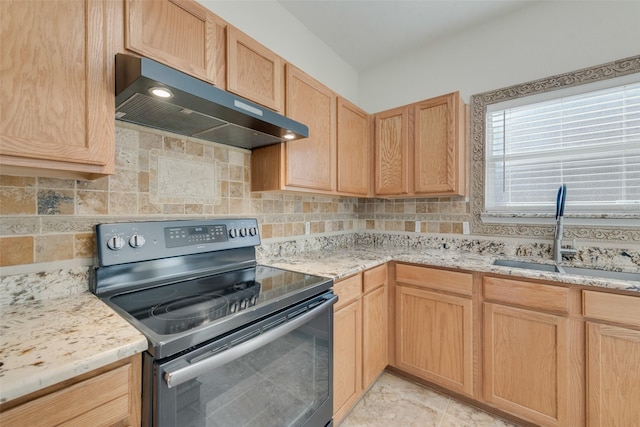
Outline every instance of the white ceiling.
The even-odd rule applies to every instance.
[[[374,67],[386,61],[406,54],[436,40],[489,20],[523,6],[532,0],[279,0],[279,3],[356,70],[361,71]]]

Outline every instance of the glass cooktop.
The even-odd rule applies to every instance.
[[[109,298],[110,303],[126,313],[145,329],[159,335],[183,334],[215,324],[220,324],[235,317],[258,317],[280,309],[282,302],[296,298],[305,298],[325,289],[313,290],[330,279],[276,268],[258,265],[257,266],[136,291],[116,295]]]

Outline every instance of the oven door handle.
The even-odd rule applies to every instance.
[[[210,357],[172,371],[165,372],[164,377],[169,389],[175,387],[197,377],[207,372],[230,362],[282,337],[316,318],[333,305],[339,298],[335,295],[329,299],[322,303],[314,307],[306,313],[292,319],[285,323],[259,335],[255,338],[251,339],[229,349]]]

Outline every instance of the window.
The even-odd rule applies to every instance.
[[[486,112],[485,191],[485,210],[486,214],[515,213],[553,213],[557,189],[563,183],[567,185],[567,213],[584,213],[591,214],[640,212],[640,83],[636,74],[622,82],[616,78],[603,83],[610,87],[602,88],[603,82],[566,89],[489,105]]]

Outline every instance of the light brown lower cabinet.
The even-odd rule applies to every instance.
[[[334,308],[334,347],[333,392],[334,422],[338,425],[361,396],[382,372],[387,365],[387,273],[386,264],[336,282],[333,290],[340,297]]]
[[[395,310],[395,363],[397,367],[411,374],[467,396],[473,396],[473,337],[472,274],[409,265],[397,264],[396,269]]]
[[[346,415],[362,393],[362,310],[361,305],[362,283],[362,275],[358,274],[335,283],[334,290],[339,298],[334,308],[334,352],[333,375],[333,407],[334,419],[337,423]]]
[[[14,407],[10,401],[2,405],[0,415],[0,424],[4,427],[40,426],[44,427],[53,426],[139,426],[141,415],[140,397],[141,393],[141,357],[139,354],[56,385],[19,399],[19,403]]]
[[[597,321],[587,321],[587,360],[586,369],[587,391],[587,427],[623,426],[640,426],[640,348],[640,297],[585,291],[583,295],[584,315]],[[618,325],[606,324],[615,321]]]
[[[583,322],[576,318],[579,313],[579,304],[575,303],[580,294],[577,289],[522,280],[485,276],[483,280],[483,398],[486,403],[541,426],[562,426],[579,425],[583,423],[582,373],[583,369],[584,347],[581,342],[583,335]]]
[[[568,408],[567,404],[569,360],[568,355],[568,334],[567,319],[560,316],[496,304],[484,303],[484,399],[493,406],[532,421],[541,426],[553,426],[568,425]]]
[[[386,284],[387,266],[382,266],[337,282],[334,289],[340,298],[335,310],[334,365],[334,419],[337,425],[388,364],[414,378],[475,400],[486,408],[538,426],[569,427],[640,427],[640,341],[640,295],[573,285],[392,262],[389,268],[392,281]],[[388,345],[389,353],[382,351]]]
[[[387,264],[365,271],[363,275],[362,317],[363,321],[362,358],[362,389],[367,390],[388,365],[388,304],[387,291],[388,275]]]

